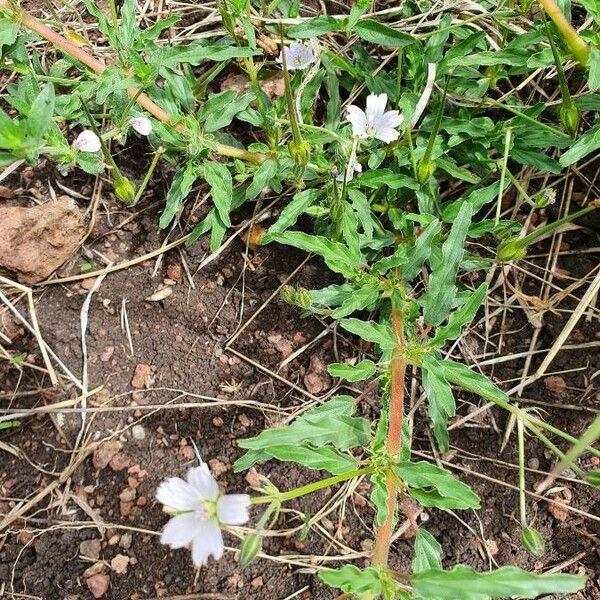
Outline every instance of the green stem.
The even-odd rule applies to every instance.
[[[508,170],[508,162],[512,137],[512,129],[508,127],[505,134],[504,155],[502,165],[499,191],[498,195],[495,222],[497,226],[500,220],[501,212],[502,197],[503,197],[506,174]]]
[[[284,502],[309,494],[347,480],[355,478],[373,472],[374,466],[367,466],[353,471],[308,484],[286,492],[254,497],[250,500],[251,504],[261,504],[275,502]]]
[[[161,157],[165,150],[161,145],[154,154],[152,161],[148,170],[143,180],[136,193],[132,204],[137,203],[146,189],[149,183],[153,173]]]

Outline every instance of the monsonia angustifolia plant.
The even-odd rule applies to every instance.
[[[213,207],[187,238],[188,244],[209,233],[211,250],[217,251],[231,226],[231,212],[245,202],[257,201],[266,188],[281,197],[279,215],[259,241],[292,246],[320,257],[336,282],[320,290],[286,287],[282,297],[306,315],[315,314],[335,320],[340,328],[373,345],[367,359],[328,365],[331,376],[350,382],[373,381],[380,391],[379,418],[375,424],[357,415],[357,398],[339,394],[311,408],[286,427],[269,429],[238,444],[245,452],[234,466],[238,472],[267,459],[295,463],[315,472],[312,484],[280,491],[265,479],[254,495],[223,495],[205,464],[162,483],[156,496],[172,516],[161,537],[172,548],[190,547],[195,566],[224,554],[222,528],[255,522],[242,541],[239,561],[245,566],[261,552],[261,536],[276,523],[281,506],[288,501],[358,477],[370,481],[375,537],[370,567],[319,568],[319,578],[350,596],[360,598],[481,599],[575,592],[585,584],[582,577],[567,575],[537,575],[511,566],[480,573],[465,565],[442,568],[443,548],[418,520],[419,507],[444,510],[478,509],[484,500],[440,464],[415,459],[411,452],[412,417],[407,416],[406,373],[421,380],[428,418],[439,452],[449,451],[448,420],[456,414],[455,389],[480,397],[509,412],[518,425],[520,449],[525,435],[534,436],[559,456],[578,440],[515,404],[483,374],[442,354],[445,345],[458,338],[486,300],[490,273],[496,264],[525,257],[528,245],[578,213],[529,233],[520,223],[503,219],[502,200],[512,187],[522,211],[541,211],[553,200],[553,189],[526,191],[512,172],[523,166],[554,175],[600,148],[600,122],[592,123],[600,102],[599,8],[595,0],[565,1],[484,0],[466,3],[402,2],[376,13],[370,0],[358,0],[345,15],[300,18],[298,1],[217,0],[221,33],[177,45],[168,43],[164,34],[180,20],[175,14],[143,30],[136,21],[136,0],[109,1],[106,13],[92,0],[82,0],[110,53],[98,58],[89,39],[62,24],[59,14],[41,23],[12,0],[1,0],[0,43],[3,69],[13,72],[0,114],[0,164],[50,158],[62,172],[76,167],[111,180],[116,196],[129,206],[139,200],[158,166],[172,176],[159,226],[171,227],[196,183],[205,182]],[[132,181],[122,173],[112,153],[132,135],[148,141],[153,153],[147,170]],[[412,570],[401,573],[389,569],[388,558],[399,519],[406,518],[414,543]],[[520,477],[522,544],[536,557],[545,551],[542,537],[527,521],[524,482]],[[535,71],[545,91],[527,105],[511,89]],[[245,74],[246,87],[214,92],[216,78],[229,71]],[[286,92],[278,96],[264,92],[263,81],[278,76]],[[497,256],[471,253],[475,239],[498,248]],[[57,50],[40,61],[40,37]],[[589,28],[579,32],[571,25],[571,15]]]

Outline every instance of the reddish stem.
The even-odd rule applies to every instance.
[[[387,450],[392,459],[398,458],[402,447],[402,430],[404,411],[404,384],[406,368],[406,361],[403,354],[406,343],[404,335],[404,325],[403,314],[397,310],[392,311],[392,323],[396,339],[396,347],[390,365],[390,376],[391,382],[388,432],[387,437]],[[387,566],[398,488],[397,477],[390,468],[385,475],[388,493],[386,501],[387,513],[386,521],[377,531],[372,561],[374,565]]]

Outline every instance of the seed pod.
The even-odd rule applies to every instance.
[[[240,552],[238,561],[241,567],[244,568],[253,561],[262,548],[262,539],[260,535],[256,533],[252,533],[243,540],[240,547]]]
[[[559,116],[561,123],[567,132],[573,136],[577,133],[581,115],[579,110],[575,104],[570,100],[566,102],[564,100],[559,109]]]
[[[115,194],[118,198],[126,204],[132,204],[135,198],[136,189],[133,183],[125,177],[119,173],[115,173],[113,181],[113,186]]]
[[[532,555],[536,557],[541,557],[545,552],[545,541],[539,532],[535,529],[531,527],[525,527],[521,533],[521,542],[524,548]]]
[[[521,260],[527,255],[527,247],[522,244],[518,238],[511,238],[505,241],[500,244],[497,251],[496,260],[499,262],[509,262],[515,260]]]
[[[304,140],[295,141],[293,140],[288,143],[288,149],[291,157],[298,166],[304,167],[308,163],[310,156],[310,144]]]
[[[434,173],[436,169],[436,164],[432,161],[423,161],[418,164],[417,170],[417,175],[418,181],[422,184],[426,182]]]

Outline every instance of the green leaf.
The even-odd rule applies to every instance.
[[[306,446],[299,446],[295,444],[290,444],[286,445],[271,446],[265,451],[271,457],[283,462],[293,462],[314,470],[323,470],[327,471],[333,475],[340,475],[356,469],[357,467],[356,459],[348,454],[343,454],[334,448],[328,447],[313,448]]]
[[[19,26],[11,20],[4,18],[0,19],[0,52],[3,46],[8,45],[12,45],[16,41],[19,34]]]
[[[27,117],[26,126],[28,135],[34,140],[41,140],[52,123],[54,113],[55,95],[53,85],[49,83],[40,91],[31,105]]]
[[[486,296],[488,287],[486,283],[482,283],[469,297],[462,307],[451,314],[446,325],[438,328],[434,337],[430,342],[433,347],[439,348],[448,340],[454,339],[458,338],[463,327],[472,321],[484,300]]]
[[[212,199],[217,213],[224,226],[230,227],[231,223],[229,214],[231,210],[233,189],[232,188],[232,178],[228,169],[224,164],[212,161],[206,161],[203,166],[203,177],[210,186]]]
[[[379,471],[372,474],[370,478],[372,488],[370,497],[376,509],[375,524],[379,527],[383,526],[388,516],[387,497],[388,499],[388,487],[385,473]]]
[[[417,462],[400,462],[394,466],[394,471],[409,487],[409,494],[424,506],[451,509],[480,508],[480,498],[472,491],[470,487],[458,480],[448,471],[425,461]]]
[[[433,265],[427,292],[422,298],[424,320],[429,325],[439,325],[447,316],[456,296],[457,287],[455,282],[459,267],[464,254],[464,244],[472,216],[470,204],[464,203],[461,207],[448,236],[442,247],[442,257],[438,264]]]
[[[416,240],[414,245],[408,250],[408,260],[402,269],[403,278],[408,282],[412,281],[418,274],[425,262],[429,259],[435,236],[441,231],[441,224],[438,219],[433,219],[432,221],[419,236]]]
[[[364,40],[373,44],[397,48],[405,47],[417,41],[410,35],[392,28],[377,21],[370,19],[361,19],[355,26],[355,31],[358,36]]]
[[[203,60],[209,60],[218,62],[230,60],[236,58],[244,58],[254,56],[262,52],[247,47],[227,46],[207,46],[200,42],[187,45],[169,46],[164,49],[161,58],[161,68],[175,69],[182,64],[189,64],[195,66],[199,65]]]
[[[402,174],[393,172],[389,169],[377,169],[368,171],[355,178],[356,184],[374,189],[378,189],[384,185],[395,190],[403,188],[417,190],[419,186],[417,182],[412,178]]]
[[[562,155],[559,160],[561,166],[565,167],[574,164],[582,158],[599,149],[600,147],[600,122],[587,131],[575,142],[571,148]]]
[[[355,461],[351,456],[338,453],[354,447],[367,445],[370,439],[370,425],[365,419],[353,416],[356,410],[355,400],[349,396],[336,396],[322,405],[308,411],[286,427],[268,429],[255,437],[238,441],[240,447],[251,451],[252,455],[249,459],[247,454],[235,463],[234,468],[236,472],[250,466],[258,460],[264,460],[266,456],[299,463],[311,468],[328,470],[335,474],[346,472],[355,468]]]
[[[334,271],[341,274],[349,279],[354,279],[360,271],[358,271],[356,258],[352,252],[344,245],[322,236],[310,235],[302,232],[292,231],[287,231],[272,237],[277,242],[295,247],[308,252],[314,252],[322,257],[329,268]]]
[[[500,182],[498,181],[484,188],[477,188],[455,201],[444,206],[442,212],[442,218],[445,223],[453,223],[456,219],[463,204],[469,204],[473,215],[477,213],[484,206],[498,197],[500,186]],[[505,187],[510,183],[506,183]]]
[[[588,80],[588,86],[591,91],[594,91],[600,88],[600,50],[595,46],[591,46],[590,53],[588,60],[589,69]]]
[[[282,210],[277,221],[271,226],[263,237],[261,242],[263,245],[273,241],[275,235],[282,233],[294,225],[301,214],[308,208],[315,203],[320,194],[319,190],[312,188],[296,193],[288,204]]]
[[[298,39],[308,39],[332,32],[337,31],[342,29],[344,25],[343,21],[339,21],[331,16],[322,15],[303,22],[303,23],[290,27],[287,32],[288,37]]]
[[[81,169],[87,173],[92,174],[98,174],[104,172],[104,164],[101,156],[95,153],[83,152],[78,152],[76,160],[77,164]]]
[[[320,569],[318,574],[320,579],[332,587],[341,589],[344,593],[351,594],[364,594],[368,592],[374,595],[378,595],[382,593],[382,587],[380,579],[380,571],[372,566],[362,570],[354,565],[349,564],[337,569]]]
[[[441,554],[442,548],[438,541],[426,530],[421,527],[417,531],[415,539],[414,552],[415,552],[412,564],[413,573],[417,574],[430,569],[442,569]]]
[[[211,133],[229,125],[237,114],[241,112],[247,108],[255,97],[251,92],[238,97],[234,90],[225,90],[227,91],[212,95],[203,105],[198,112],[198,119],[204,123],[204,131]]]
[[[373,283],[367,283],[360,286],[355,293],[344,301],[341,306],[333,311],[331,315],[333,318],[338,319],[345,317],[358,310],[362,310],[372,306],[379,300],[380,294],[378,285]]]
[[[370,378],[376,373],[376,366],[374,362],[367,359],[361,361],[354,365],[347,363],[336,363],[330,364],[327,368],[328,373],[332,376],[341,378],[351,382],[362,381]]]
[[[190,160],[185,166],[177,172],[167,193],[166,205],[160,218],[159,224],[162,229],[166,228],[172,221],[176,215],[184,201],[191,191],[194,183],[200,175],[202,171],[202,166]]]
[[[443,600],[489,600],[493,598],[504,598],[509,597],[532,598],[545,594],[553,595],[573,593],[583,588],[585,584],[585,577],[579,576],[558,574],[546,575],[540,575],[529,573],[516,567],[503,567],[495,571],[483,573],[479,573],[467,566],[459,565],[448,571],[437,569],[432,569],[415,574],[411,577],[411,584],[415,592],[423,598],[437,598]]]
[[[396,345],[396,340],[391,327],[386,324],[380,324],[373,321],[364,321],[354,318],[342,319],[339,323],[342,328],[358,336],[364,340],[379,345],[382,350],[392,350]]]
[[[428,411],[432,424],[437,444],[441,452],[446,452],[449,448],[447,422],[450,417],[455,415],[456,409],[455,401],[451,387],[445,379],[439,363],[443,362],[431,355],[427,355],[423,360],[422,367],[422,382],[428,401]]]
[[[266,160],[258,166],[254,174],[253,179],[246,191],[245,198],[251,200],[256,198],[269,183],[273,180],[277,173],[278,169],[278,162],[275,160]]]

